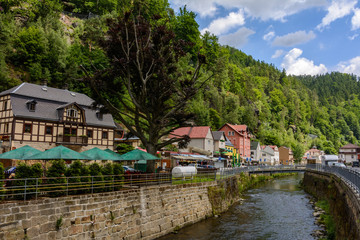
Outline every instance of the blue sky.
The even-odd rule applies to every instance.
[[[308,74],[313,75],[336,71],[350,73],[360,76],[360,2],[355,0],[234,0],[169,0],[172,8],[176,11],[185,5],[190,10],[197,14],[197,20],[201,32],[209,31],[219,37],[220,44],[227,45],[237,48],[259,60],[273,64],[280,70],[285,68],[287,73],[295,75]]]

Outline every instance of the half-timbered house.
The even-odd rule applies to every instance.
[[[58,145],[64,145],[75,150],[80,152],[95,147],[113,149],[115,124],[111,115],[102,113],[91,106],[94,101],[86,95],[70,91],[66,89],[58,89],[42,85],[38,85],[27,83],[23,83],[20,85],[0,93],[0,137],[2,141],[2,152],[21,147],[25,145],[29,145],[40,150],[44,150],[52,148]]]

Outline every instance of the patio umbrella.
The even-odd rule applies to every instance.
[[[56,147],[37,154],[31,156],[24,159],[30,159],[34,160],[38,159],[43,160],[60,159],[67,160],[85,160],[89,159],[87,156],[70,149],[61,145]]]
[[[85,155],[90,158],[88,159],[95,160],[121,160],[120,155],[117,156],[107,151],[99,149],[100,148],[95,147],[91,149],[86,151],[82,152],[83,155]]]
[[[0,154],[0,159],[14,159],[23,160],[28,157],[30,157],[36,154],[41,153],[42,153],[41,151],[27,145],[24,146],[11,151]]]
[[[121,160],[156,160],[161,159],[153,155],[146,152],[142,151],[138,149],[136,149],[122,155],[121,156]]]
[[[122,160],[121,155],[109,149],[105,149],[104,151],[109,153],[113,155],[118,159],[115,160]]]

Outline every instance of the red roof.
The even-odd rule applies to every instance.
[[[194,127],[185,127],[174,130],[170,135],[170,137],[180,137],[186,135],[188,135],[191,139],[200,138],[206,138],[207,135],[210,130],[210,127],[208,126],[196,126]]]
[[[355,149],[359,148],[359,146],[354,144],[348,144],[344,146],[339,149]]]
[[[226,125],[227,125],[231,128],[235,130],[238,134],[243,135],[242,132],[246,132],[247,130],[247,125],[235,125],[227,123],[221,127],[219,131],[221,131],[222,128]]]
[[[275,145],[267,145],[275,151],[275,147],[276,148],[278,147]]]

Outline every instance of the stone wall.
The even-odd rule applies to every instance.
[[[358,195],[356,195],[352,189],[340,179],[332,174],[312,171],[307,171],[304,175],[303,184],[304,190],[320,200],[325,199],[329,202],[331,215],[333,216],[336,224],[336,239],[360,239],[360,199]]]
[[[114,192],[54,198],[6,203],[0,204],[0,239],[12,240],[19,239],[42,240],[51,239],[154,239],[169,233],[182,227],[202,220],[213,215],[212,208],[208,195],[209,187],[218,186],[218,182],[210,182],[179,185],[171,185],[151,186]]]

